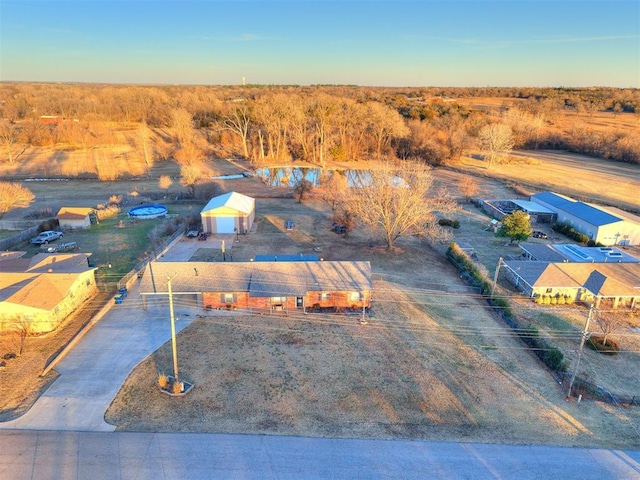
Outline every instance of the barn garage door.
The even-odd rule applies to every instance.
[[[218,217],[216,220],[216,233],[229,233],[233,234],[235,227],[235,218],[231,217]]]

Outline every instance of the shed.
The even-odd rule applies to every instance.
[[[253,223],[255,216],[255,199],[236,192],[228,192],[228,193],[212,198],[203,209],[201,213],[202,228],[204,232],[213,234],[238,233],[245,234],[249,232]]]
[[[56,218],[59,222],[60,228],[65,229],[82,229],[89,228],[92,223],[97,223],[97,218],[94,209],[81,207],[62,207],[57,213]]]

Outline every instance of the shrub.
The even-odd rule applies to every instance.
[[[169,386],[169,379],[167,375],[161,372],[158,376],[158,385],[163,389],[167,389]]]
[[[565,295],[565,304],[569,305],[573,305],[575,301],[575,300],[572,296],[568,295]]]
[[[551,228],[555,231],[564,235],[580,243],[585,244],[590,241],[589,237],[577,231],[569,224],[564,222],[554,224]]]
[[[443,219],[439,219],[438,224],[441,226],[446,226],[451,227],[454,229],[459,229],[460,225],[460,220],[456,218],[452,219],[442,218]]]
[[[183,383],[178,381],[174,381],[171,387],[172,391],[172,393],[177,394],[182,393],[184,389],[183,387]]]
[[[550,349],[545,351],[542,359],[546,366],[555,371],[562,371],[566,369],[563,353],[556,347],[551,347]]]
[[[607,345],[604,344],[604,336],[598,335],[591,335],[588,340],[588,345],[594,350],[600,353],[611,355],[615,355],[619,351],[619,347],[617,343],[613,339],[609,338],[607,340]]]
[[[38,229],[40,231],[56,230],[59,229],[59,221],[56,219],[51,219],[43,221],[39,226]]]
[[[45,207],[47,208],[42,208],[38,210],[30,212],[26,215],[25,214],[25,218],[30,219],[35,219],[48,218],[53,217],[53,213],[52,208],[51,208]]]

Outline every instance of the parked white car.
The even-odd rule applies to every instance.
[[[30,242],[37,245],[40,244],[48,244],[49,242],[57,240],[63,238],[63,232],[57,231],[43,231],[36,237],[32,238]]]

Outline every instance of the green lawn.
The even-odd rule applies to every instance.
[[[144,220],[137,223],[129,220],[125,214],[121,214],[116,217],[104,220],[88,229],[65,233],[64,241],[74,241],[78,243],[80,252],[92,253],[90,260],[97,268],[96,277],[98,281],[107,283],[116,282],[124,275],[129,272],[136,263],[144,258],[145,252],[151,249],[148,233],[155,227],[161,223],[163,219]]]

